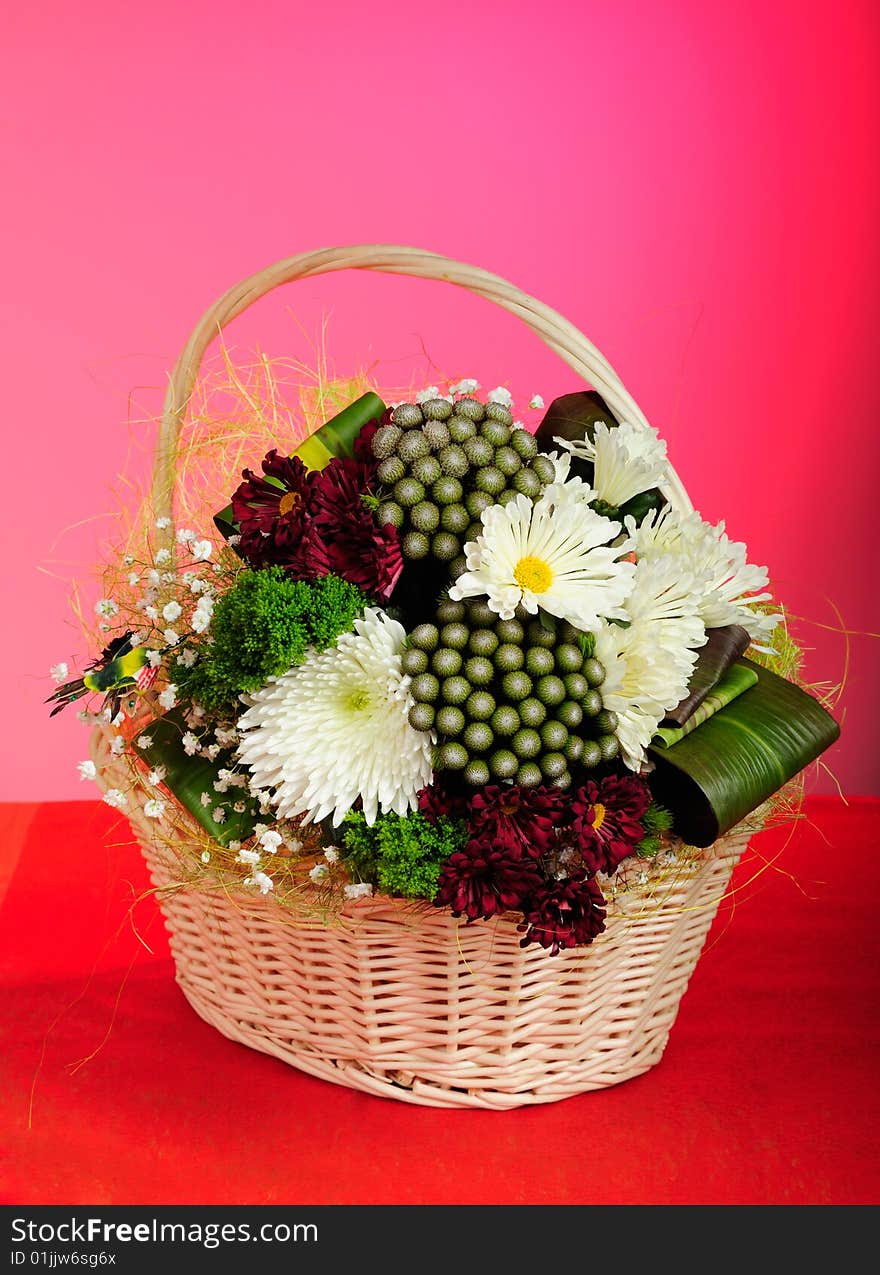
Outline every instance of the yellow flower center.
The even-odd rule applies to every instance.
[[[298,503],[300,499],[299,493],[295,491],[288,491],[280,498],[278,509],[281,516],[285,515],[291,511]]]
[[[546,592],[553,583],[553,573],[547,562],[531,555],[520,559],[513,572],[516,583],[524,590],[539,594]]]
[[[370,706],[371,701],[369,693],[364,689],[359,688],[351,692],[348,698],[347,707],[350,711],[356,712],[361,711]]]
[[[600,829],[605,820],[606,814],[606,808],[601,802],[596,802],[593,808],[594,815],[592,823],[594,830]]]

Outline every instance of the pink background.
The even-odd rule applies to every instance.
[[[67,601],[71,579],[95,558],[119,469],[145,469],[147,434],[128,421],[158,410],[163,377],[200,313],[227,285],[278,258],[336,243],[401,241],[473,262],[511,279],[566,315],[599,345],[662,435],[700,511],[749,543],[752,560],[766,564],[808,650],[807,675],[816,682],[845,682],[843,739],[824,759],[847,792],[878,792],[879,640],[835,634],[837,607],[850,631],[876,633],[878,244],[878,8],[874,1],[744,0],[735,6],[696,0],[481,0],[480,4],[257,0],[246,6],[156,0],[149,6],[46,0],[5,13],[1,159],[5,190],[2,259],[4,478],[3,482],[5,734],[0,800],[94,796],[74,775],[87,738],[73,714],[47,721],[48,666],[81,653]],[[392,378],[424,349],[440,370],[547,398],[578,388],[575,376],[513,319],[446,285],[349,273],[293,286],[237,324],[229,339],[244,350],[308,354],[297,325],[314,334],[329,313],[329,349],[340,372],[381,357]],[[833,790],[834,778],[820,770],[811,789]]]

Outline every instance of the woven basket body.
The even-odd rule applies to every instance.
[[[159,843],[135,796],[131,815],[165,916],[179,984],[194,1010],[226,1036],[324,1079],[379,1095],[427,1105],[500,1108],[552,1101],[636,1077],[660,1060],[681,1001],[727,883],[754,827],[742,825],[708,849],[662,873],[644,873],[641,862],[625,863],[615,878],[623,887],[609,903],[607,929],[590,947],[552,957],[536,944],[521,948],[517,914],[467,924],[430,905],[380,898],[357,900],[329,924],[299,918],[277,902],[203,881],[182,888],[180,863]],[[229,291],[201,320],[171,376],[158,446],[153,491],[154,509],[172,518],[176,440],[202,356],[220,329],[271,288],[300,277],[349,267],[419,275],[459,284],[517,314],[604,397],[619,418],[645,420],[601,354],[562,317],[496,276],[416,249],[373,245],[316,252],[281,262]],[[104,787],[125,786],[127,760],[110,755],[106,736],[96,731],[92,746]],[[693,507],[674,473],[663,492],[683,512]]]

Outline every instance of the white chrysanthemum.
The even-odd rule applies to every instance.
[[[304,816],[306,822],[323,820],[332,813],[335,826],[360,797],[367,822],[372,825],[379,811],[403,814],[416,807],[418,792],[431,780],[431,736],[410,726],[407,715],[414,702],[399,658],[406,634],[402,626],[380,610],[371,608],[355,624],[355,632],[341,635],[335,646],[309,659],[247,698],[248,708],[237,724],[243,735],[237,753],[252,771],[254,787],[273,790],[273,805],[282,817]]]
[[[635,496],[662,484],[668,476],[667,447],[654,428],[624,422],[614,428],[600,422],[595,425],[594,440],[567,440],[555,438],[555,442],[577,457],[591,462],[594,467],[593,483],[599,499],[617,509]]]
[[[604,707],[616,713],[618,720],[617,734],[625,763],[634,770],[641,768],[649,741],[664,715],[684,698],[697,657],[697,649],[705,643],[705,627],[698,613],[703,581],[682,569],[682,563],[673,559],[639,562],[627,607],[631,619],[628,625],[603,624],[596,634],[595,655],[607,672],[601,689]]]
[[[634,564],[619,560],[630,549],[626,542],[611,546],[621,531],[621,524],[597,514],[588,503],[594,492],[583,483],[555,481],[535,503],[521,494],[505,506],[493,505],[482,513],[482,533],[464,547],[468,570],[458,577],[448,595],[454,600],[486,595],[489,606],[503,618],[511,618],[520,604],[533,615],[542,609],[585,630],[594,630],[602,618],[625,617],[622,606],[631,588]]]
[[[668,506],[660,511],[652,511],[637,530],[631,519],[625,520],[639,559],[673,558],[706,581],[700,601],[700,615],[707,628],[737,623],[746,629],[754,642],[767,643],[781,615],[753,610],[755,605],[771,600],[772,595],[764,591],[769,581],[767,569],[747,563],[747,545],[731,541],[726,534],[723,520],[713,527],[695,512],[683,515]]]

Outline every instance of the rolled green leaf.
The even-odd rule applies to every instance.
[[[744,655],[750,644],[750,636],[746,629],[738,625],[729,625],[707,629],[706,642],[698,651],[698,659],[688,685],[688,692],[679,704],[667,713],[662,725],[672,727],[683,726],[734,663]]]
[[[586,437],[593,442],[596,423],[602,422],[610,427],[616,427],[619,423],[601,396],[595,390],[573,392],[553,399],[534,435],[544,450],[552,450],[554,437],[560,437],[568,441],[581,441]]]
[[[292,454],[298,457],[309,470],[321,470],[335,457],[351,458],[354,454],[354,447],[357,437],[364,426],[371,421],[381,418],[387,408],[383,400],[373,392],[367,392],[324,424],[296,448]],[[226,539],[240,530],[234,520],[231,503],[213,517],[215,525]],[[276,482],[270,476],[265,481]]]
[[[558,450],[557,437],[570,441],[582,441],[585,437],[592,441],[594,437],[595,425],[601,421],[610,427],[615,427],[619,424],[598,392],[590,390],[573,392],[553,399],[535,433],[535,437],[542,451],[549,452]],[[573,455],[569,472],[587,482],[593,482],[593,463]]]
[[[740,662],[729,669],[721,679],[702,699],[699,705],[681,726],[663,726],[656,731],[652,740],[652,746],[659,748],[668,748],[673,746],[733,700],[756,684],[758,680],[757,674]]]
[[[620,424],[601,396],[595,390],[575,392],[557,397],[551,403],[535,434],[541,450],[548,452],[558,450],[557,438],[572,441],[594,440],[596,424],[603,423],[611,429]],[[661,492],[655,488],[637,494],[619,509],[604,510],[609,516],[622,518],[632,516],[638,526],[650,510],[660,508],[665,502]],[[593,479],[593,464],[583,458],[572,455],[570,472],[590,484]]]
[[[649,747],[649,756],[655,767],[648,779],[654,798],[674,814],[674,831],[689,845],[707,846],[762,804],[839,738],[840,726],[812,695],[748,659],[740,663],[757,674],[756,683],[670,748]]]
[[[214,786],[219,780],[221,769],[233,769],[236,763],[231,749],[222,750],[213,761],[200,754],[188,755],[183,746],[183,737],[188,729],[181,711],[176,709],[150,724],[139,738],[150,739],[149,747],[133,741],[132,748],[150,767],[163,767],[166,772],[163,784],[175,798],[218,843],[225,846],[232,840],[244,840],[251,836],[259,817],[257,804],[244,787],[232,787],[224,794],[217,792]],[[222,823],[214,819],[212,811],[219,807],[226,812]],[[244,802],[245,811],[237,813],[232,806]],[[211,799],[208,805],[203,804],[202,793],[208,793]]]

